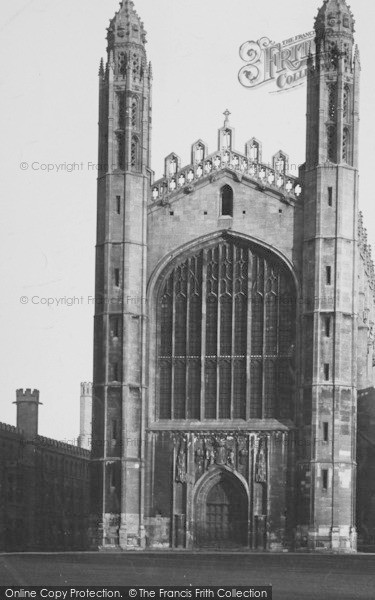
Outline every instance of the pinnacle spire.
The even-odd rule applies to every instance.
[[[108,43],[109,47],[113,47],[116,42],[119,43],[129,42],[144,45],[146,42],[146,32],[144,28],[144,25],[134,7],[134,2],[131,0],[123,0],[120,4],[119,9],[111,21],[108,30]]]
[[[355,20],[353,14],[350,9],[350,5],[347,4],[346,0],[325,0],[318,12],[315,23],[315,28],[318,34],[328,30],[352,36],[354,29]]]
[[[103,77],[104,75],[104,65],[103,58],[101,58],[100,63],[99,69],[99,73],[98,73],[100,77]]]
[[[224,127],[227,127],[229,124],[229,117],[231,114],[229,110],[227,109],[226,109],[223,114],[225,117],[224,123]]]

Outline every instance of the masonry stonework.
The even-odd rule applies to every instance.
[[[108,60],[100,65],[99,154],[96,295],[94,354],[91,540],[93,548],[235,548],[270,551],[291,549],[350,552],[357,549],[356,504],[357,391],[373,386],[374,269],[358,204],[359,51],[354,45],[354,18],[345,0],[325,0],[315,22],[317,54],[308,63],[306,161],[296,178],[288,173],[288,154],[279,150],[269,164],[263,163],[261,143],[252,137],[241,152],[236,148],[228,110],[218,134],[218,148],[211,152],[201,139],[191,145],[191,163],[184,168],[175,152],[166,157],[164,177],[154,182],[150,164],[152,70],[146,58],[144,27],[130,0],[123,0],[108,30]]]

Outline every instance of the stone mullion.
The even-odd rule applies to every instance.
[[[222,246],[220,243],[218,250],[218,279],[217,302],[217,354],[216,375],[216,379],[217,383],[216,388],[216,419],[220,419],[220,350],[221,318],[221,303],[220,299],[221,293],[221,276],[222,254]]]
[[[262,410],[261,419],[265,418],[266,412],[266,402],[265,393],[266,389],[265,372],[266,358],[265,360],[266,348],[266,324],[267,312],[266,308],[267,300],[266,296],[267,274],[267,263],[265,259],[263,259],[263,264],[264,268],[263,275],[264,273],[263,290],[263,316],[262,349]]]
[[[234,369],[235,341],[235,331],[236,301],[235,293],[236,269],[236,247],[232,244],[232,324],[231,351],[231,381],[230,404],[230,418],[233,419],[234,417]]]
[[[176,272],[174,269],[172,277],[173,281],[172,286],[172,344],[171,374],[171,419],[174,420],[174,391],[175,369],[175,344],[176,322]]]
[[[277,295],[276,304],[277,309],[276,328],[276,355],[275,362],[276,360],[275,379],[275,396],[276,404],[274,414],[280,417],[280,409],[279,386],[280,356],[280,334],[281,314],[280,302],[281,288],[280,273],[278,273],[277,284]]]
[[[171,527],[170,525],[171,533],[171,544],[172,548],[176,548],[175,543],[176,538],[175,525],[176,489],[175,474],[176,476],[176,457],[177,453],[176,451],[178,443],[178,439],[174,438],[173,441],[173,445],[172,478],[172,504]]]
[[[249,450],[248,463],[248,478],[250,490],[250,510],[251,532],[250,538],[251,544],[251,548],[255,550],[255,527],[254,504],[254,494],[255,472],[255,468],[257,445],[257,434],[253,433],[250,436],[248,450]]]
[[[200,418],[202,421],[205,417],[205,378],[206,344],[206,321],[207,317],[206,306],[207,284],[207,250],[203,250],[202,269],[202,304],[201,327],[201,385],[200,408]]]
[[[247,340],[246,363],[246,420],[250,419],[251,415],[251,351],[251,342],[252,320],[252,276],[253,256],[250,248],[248,251],[248,273],[247,280],[248,284],[247,291]]]
[[[187,271],[186,294],[186,340],[185,363],[185,419],[189,419],[189,411],[188,402],[189,390],[188,386],[189,376],[189,358],[190,336],[190,331],[189,327],[190,323],[190,304],[191,282],[190,271],[191,265],[194,260],[194,258],[188,260],[187,265]]]

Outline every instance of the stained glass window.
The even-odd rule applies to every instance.
[[[277,258],[256,247],[225,239],[176,264],[163,283],[158,302],[159,337],[158,348],[158,419],[186,420],[272,418],[292,418],[293,402],[293,363],[296,323],[296,303],[294,282],[288,270]]]

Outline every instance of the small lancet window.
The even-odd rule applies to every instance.
[[[233,192],[232,188],[228,185],[226,185],[222,188],[221,193],[221,215],[224,216],[228,216],[232,217],[233,215]]]
[[[331,336],[331,319],[330,317],[326,317],[325,320],[325,336],[326,338],[330,338]]]
[[[117,287],[119,287],[120,283],[120,270],[117,268],[115,268],[114,271],[114,285]]]
[[[331,207],[333,206],[333,189],[332,187],[328,187],[328,206]]]
[[[328,470],[326,469],[322,469],[322,487],[324,491],[328,490]]]

